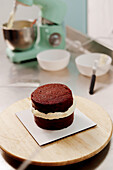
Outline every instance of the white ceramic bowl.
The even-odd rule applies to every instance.
[[[39,64],[42,69],[49,71],[57,71],[65,68],[65,66],[66,68],[68,64],[70,59],[70,53],[68,51],[60,49],[53,49],[49,50],[46,50],[42,52],[41,52],[37,55],[37,59]]]
[[[75,58],[75,62],[78,69],[80,73],[86,76],[91,76],[92,74],[92,68],[94,64],[94,61],[97,60],[99,61],[100,57],[102,57],[104,55],[105,58],[106,56],[106,62],[104,64],[100,65],[98,64],[97,70],[96,72],[96,76],[101,76],[105,74],[109,71],[111,64],[112,60],[111,57],[105,54],[99,53],[90,53],[88,54],[84,54],[79,56]]]

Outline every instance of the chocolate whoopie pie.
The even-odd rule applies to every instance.
[[[65,128],[72,124],[74,117],[75,101],[74,103],[73,98],[71,90],[65,85],[56,83],[57,84],[49,84],[43,85],[39,87],[31,94],[32,108],[32,112],[34,115],[34,119],[37,125],[42,128],[45,129],[52,130],[56,130],[60,129]]]

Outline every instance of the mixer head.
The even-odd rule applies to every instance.
[[[16,2],[22,4],[23,5],[32,6],[33,2],[33,0],[16,0]]]

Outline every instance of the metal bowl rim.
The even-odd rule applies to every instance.
[[[9,30],[18,31],[29,29],[33,28],[29,26],[30,27],[17,28],[7,28],[6,24],[7,26],[7,23],[4,23],[2,26],[3,30],[7,30],[11,31]],[[32,21],[34,20],[16,20],[18,21],[14,21],[14,23],[17,22],[26,22],[26,21],[30,23],[34,22]],[[36,23],[33,25],[37,27]]]

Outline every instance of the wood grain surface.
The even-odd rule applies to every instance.
[[[88,100],[84,98],[76,96],[77,108],[96,123],[98,125],[92,128],[73,135],[57,141],[46,145],[41,147],[38,145],[29,133],[21,123],[16,116],[15,113],[26,109],[29,109],[30,105],[30,99],[28,98],[19,101],[15,103],[9,107],[0,114],[0,145],[1,149],[5,151],[5,152],[13,157],[22,161],[26,159],[30,159],[32,162],[34,164],[46,166],[58,166],[70,164],[79,162],[89,158],[93,156],[99,152],[107,145],[110,140],[112,133],[113,128],[111,119],[104,109],[95,103]],[[34,158],[31,158],[32,153],[37,149],[38,151]]]

